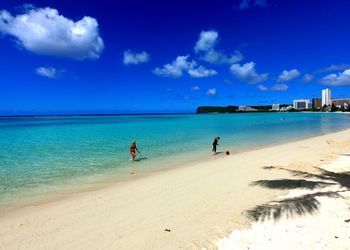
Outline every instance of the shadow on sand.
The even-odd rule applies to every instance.
[[[301,216],[307,214],[314,214],[318,211],[320,203],[316,198],[324,196],[334,198],[338,198],[342,196],[337,192],[319,192],[292,198],[275,201],[265,204],[257,206],[255,208],[246,211],[248,217],[255,221],[263,221],[271,219],[275,221],[279,220],[282,216],[286,218],[293,218],[297,216]]]
[[[251,182],[252,187],[257,185],[272,189],[283,189],[281,190],[287,189],[291,189],[300,188],[309,189],[322,188],[330,185],[334,185],[336,184],[327,182],[319,181],[311,181],[300,179],[278,179],[274,180],[259,180],[252,183]]]
[[[145,157],[141,157],[134,160],[134,161],[138,162],[141,161],[146,160],[149,158]]]
[[[216,152],[212,154],[213,156],[225,153],[223,151],[219,151],[217,152]]]
[[[251,183],[252,187],[257,185],[272,189],[279,189],[283,190],[300,188],[312,190],[316,188],[323,188],[329,186],[338,184],[340,187],[338,190],[329,192],[315,192],[292,198],[288,198],[271,202],[258,206],[246,211],[246,215],[251,219],[255,221],[259,221],[272,220],[276,221],[283,217],[288,218],[310,214],[314,214],[319,210],[320,204],[317,198],[319,197],[342,198],[341,193],[349,191],[350,187],[350,172],[342,172],[338,173],[318,168],[317,167],[318,173],[311,173],[303,171],[293,170],[279,167],[269,166],[264,166],[263,169],[267,170],[271,170],[275,169],[287,171],[293,174],[293,176],[302,177],[306,179],[288,179],[266,180],[259,180]],[[313,178],[313,180],[306,180],[309,178]]]

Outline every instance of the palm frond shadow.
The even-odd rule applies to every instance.
[[[345,188],[350,188],[350,171],[340,172],[339,173],[330,171],[320,168],[316,168],[320,173],[318,174],[306,172],[304,171],[294,170],[283,168],[278,168],[284,170],[285,170],[291,173],[295,176],[300,176],[306,178],[316,178],[322,180],[331,181],[336,183]]]
[[[255,221],[261,221],[272,220],[276,221],[283,217],[287,218],[291,218],[307,214],[314,214],[318,212],[320,204],[316,197],[326,196],[328,197],[337,198],[341,196],[336,192],[316,192],[318,193],[309,194],[298,197],[285,199],[278,201],[276,201],[261,205],[257,206],[254,208],[246,211],[246,215],[251,219]]]
[[[309,189],[322,188],[330,185],[334,185],[334,183],[325,182],[321,181],[312,181],[300,179],[277,179],[275,180],[260,180],[252,182],[250,185],[255,186],[257,185],[265,187],[272,189],[289,189],[302,188]]]
[[[246,211],[246,215],[252,220],[257,221],[261,221],[272,220],[276,221],[282,218],[291,218],[308,214],[315,214],[319,211],[320,204],[317,198],[320,197],[341,198],[340,192],[350,191],[350,172],[342,172],[338,173],[319,168],[317,168],[320,173],[311,173],[303,171],[287,169],[279,167],[278,168],[271,166],[262,167],[267,170],[278,169],[287,171],[296,176],[306,178],[304,179],[287,179],[265,180],[259,180],[251,183],[252,186],[258,185],[272,189],[291,189],[302,188],[312,190],[316,188],[323,188],[332,185],[339,184],[340,188],[336,191],[326,192],[316,192],[292,198],[288,198],[263,204]],[[313,178],[313,180],[306,180],[309,178]]]

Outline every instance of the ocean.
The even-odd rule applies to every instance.
[[[211,148],[213,139],[217,136],[221,137],[218,148],[219,152],[229,150],[233,153],[239,151],[275,143],[294,140],[344,129],[350,127],[350,118],[348,114],[340,113],[236,113],[234,114],[200,114],[147,115],[85,116],[29,117],[0,118],[0,207],[14,202],[27,201],[34,197],[54,192],[63,188],[75,187],[81,184],[100,182],[108,177],[109,181],[121,176],[126,176],[136,172],[145,173],[152,170],[159,170],[189,162],[211,158]],[[136,162],[130,161],[129,148],[130,144],[133,140],[137,141],[141,154]],[[215,157],[225,157],[222,153]]]

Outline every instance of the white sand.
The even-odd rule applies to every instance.
[[[277,221],[271,218],[266,221],[260,221],[252,225],[250,229],[237,230],[233,231],[229,236],[219,240],[217,244],[220,250],[235,249],[313,249],[317,250],[324,249],[350,249],[350,195],[349,188],[342,186],[336,180],[321,180],[328,183],[335,184],[324,187],[311,190],[305,189],[299,189],[291,191],[286,195],[280,197],[275,200],[281,200],[313,194],[320,192],[325,193],[335,193],[343,196],[339,198],[322,196],[316,196],[319,208],[315,213],[307,213],[303,215],[296,215],[288,218],[285,216]],[[350,174],[350,156],[343,156],[329,164],[322,166],[323,169],[338,173],[346,171]],[[344,181],[347,181],[346,186],[350,187],[350,176]],[[307,178],[311,181],[320,181],[320,179],[314,178]]]
[[[286,190],[264,188],[250,185],[253,181],[264,179],[291,178],[292,174],[286,171],[265,170],[264,166],[277,166],[306,171],[314,170],[312,166],[319,166],[336,158],[339,153],[350,152],[349,135],[350,130],[344,131],[281,145],[277,145],[224,157],[201,163],[160,172],[144,177],[113,184],[101,189],[71,195],[67,198],[25,207],[12,212],[0,215],[0,249],[182,249],[216,248],[216,240],[237,229],[247,228],[250,224],[243,211],[268,202],[286,193]],[[170,233],[164,230],[170,228]]]

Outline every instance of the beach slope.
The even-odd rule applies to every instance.
[[[275,171],[274,168],[285,168],[296,171],[316,173],[317,168],[338,158],[339,154],[350,151],[350,129],[339,132],[262,148],[221,157],[184,167],[179,167],[137,178],[137,171],[134,179],[123,181],[92,191],[76,193],[64,199],[52,200],[35,205],[25,207],[0,215],[0,249],[177,249],[182,248],[186,249],[215,248],[217,239],[229,235],[233,230],[247,228],[251,222],[246,212],[259,205],[267,203],[276,198],[287,194],[288,188],[267,188],[261,185],[254,185],[260,181],[269,179],[288,179],[295,176],[292,171]]]

